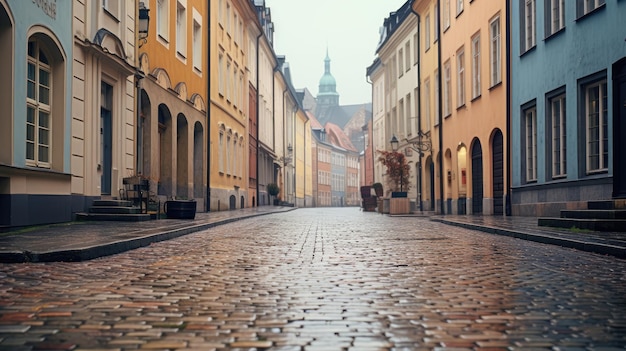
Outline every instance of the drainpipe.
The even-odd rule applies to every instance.
[[[256,202],[255,204],[258,208],[260,199],[259,180],[259,162],[260,158],[259,145],[259,105],[260,96],[259,89],[259,75],[260,69],[259,65],[260,61],[260,57],[259,53],[260,45],[259,46],[260,39],[263,35],[263,31],[261,27],[260,34],[256,38],[256,167],[255,171],[256,183]]]
[[[421,107],[421,78],[420,74],[421,68],[421,61],[419,56],[421,52],[420,40],[419,39],[420,34],[419,30],[420,24],[420,15],[411,7],[411,11],[416,15],[417,21],[417,33],[418,37],[416,50],[418,55],[417,62],[417,67],[416,71],[417,79],[417,94],[416,98],[418,107],[416,113],[417,113],[417,117],[418,139],[421,145],[422,140]],[[422,195],[423,172],[422,167],[422,162],[423,154],[420,150],[418,157],[418,170],[419,176],[418,191],[418,200],[419,204],[420,212],[423,212]]]
[[[211,19],[211,1],[208,4],[208,13],[206,26],[207,30],[207,65],[206,69],[207,79],[206,111],[207,137],[207,178],[205,206],[205,212],[210,212],[211,198],[211,122],[210,114],[211,104],[211,65],[211,32],[209,22],[210,17]]]
[[[443,123],[442,112],[443,108],[442,93],[443,89],[442,80],[443,71],[442,73],[441,54],[442,39],[441,32],[441,25],[442,21],[440,16],[441,10],[441,0],[437,0],[437,11],[436,15],[438,19],[439,26],[437,27],[438,47],[438,55],[437,62],[439,75],[438,79],[439,89],[438,99],[439,109],[438,113],[439,135],[439,170],[440,180],[439,184],[440,198],[440,207],[441,215],[445,215],[444,190],[443,181],[444,183],[443,166]]]
[[[507,31],[506,40],[506,98],[506,133],[505,131],[506,139],[506,153],[507,157],[506,168],[506,179],[507,185],[505,188],[505,216],[512,216],[511,201],[511,117],[512,113],[511,108],[511,49],[511,37],[510,39],[511,32],[509,29],[511,19],[510,18],[510,1],[506,1],[506,20],[505,18],[506,23],[505,30]]]
[[[371,95],[372,107],[370,123],[371,122],[372,129],[371,134],[368,127],[370,149],[371,147],[372,161],[372,184],[375,183],[374,160],[375,155],[374,152],[374,140],[373,136],[374,124],[373,126],[374,118],[374,88],[373,83],[370,78],[370,77],[366,75],[366,82],[371,85]],[[364,165],[365,171],[364,169],[365,179],[366,179],[367,172],[365,152],[364,155]]]

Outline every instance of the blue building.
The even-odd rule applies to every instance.
[[[71,116],[73,43],[72,26],[72,1],[41,0],[37,1],[11,0],[0,0],[0,91],[0,227],[28,225],[71,220],[71,182],[70,147],[72,120]]]
[[[522,0],[511,3],[511,126],[512,214],[531,216],[558,216],[561,209],[586,209],[588,201],[626,198],[626,73],[626,0],[548,0],[544,1]]]

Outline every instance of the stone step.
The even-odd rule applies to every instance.
[[[596,231],[611,232],[626,232],[626,219],[589,219],[567,218],[552,218],[547,217],[538,219],[538,225],[541,226],[563,228],[572,228]]]
[[[626,219],[626,210],[621,209],[619,210],[561,210],[561,218],[567,218],[590,219]]]
[[[603,210],[622,209],[626,209],[626,199],[612,199],[614,200],[592,201],[588,201],[587,205],[589,210]]]
[[[127,200],[108,199],[106,200],[95,200],[92,205],[92,206],[97,207],[109,207],[113,206],[128,207],[132,206],[132,202]]]
[[[131,222],[148,221],[152,219],[151,214],[144,214],[140,213],[134,214],[122,214],[100,213],[77,213],[77,220],[82,221],[118,221]]]
[[[89,213],[107,214],[139,214],[143,211],[138,207],[128,206],[123,207],[121,206],[93,206],[89,209]]]

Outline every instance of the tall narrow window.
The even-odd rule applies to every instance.
[[[457,106],[459,107],[465,105],[465,67],[464,48],[461,48],[457,53]]]
[[[552,178],[558,178],[566,176],[566,115],[565,94],[563,94],[550,99],[550,109],[552,150]]]
[[[401,48],[398,53],[398,59],[397,63],[398,65],[398,77],[402,77],[404,73],[404,62],[403,49]]]
[[[533,182],[537,180],[537,137],[536,114],[536,107],[532,107],[524,111],[524,118],[525,136],[524,145],[526,165],[526,182]]]
[[[522,52],[528,51],[535,46],[536,25],[535,4],[535,0],[524,0],[524,5],[522,13],[523,17],[523,21],[520,22],[523,24],[522,33],[523,35],[521,43],[522,43]]]
[[[169,39],[169,0],[157,0],[157,33],[159,37],[167,42]]]
[[[224,164],[224,152],[225,154],[224,145],[224,135],[223,131],[220,131],[219,136],[219,145],[218,149],[219,161],[219,171],[220,173],[224,173],[225,169]]]
[[[587,173],[605,172],[608,168],[608,126],[607,128],[608,119],[607,82],[604,80],[599,82],[593,83],[588,85],[584,88],[586,132]]]
[[[181,2],[177,2],[176,23],[176,43],[177,53],[181,55],[182,57],[186,57],[187,52],[187,30],[186,9]]]
[[[461,14],[463,11],[464,0],[456,0],[456,12],[457,16]]]
[[[219,54],[218,63],[218,91],[221,96],[225,96],[225,80],[224,73],[225,75],[224,66],[224,55],[221,51]]]
[[[499,16],[490,21],[490,58],[491,80],[491,85],[492,87],[496,85],[501,82],[501,45],[500,22],[500,18]]]
[[[419,61],[419,54],[418,35],[416,32],[413,37],[413,45],[414,51],[413,49],[414,57],[414,64],[417,65]]]
[[[430,79],[426,78],[424,81],[424,117],[422,118],[422,122],[425,126],[424,131],[430,131],[432,117],[431,112],[431,100],[430,83]]]
[[[581,17],[604,5],[605,4],[605,0],[576,0],[577,4],[577,17]]]
[[[444,30],[444,31],[448,29],[450,26],[450,0],[444,0],[443,12]]]
[[[192,40],[193,44],[193,66],[197,71],[202,72],[202,34],[201,17],[199,20],[194,17],[193,24],[193,36]]]
[[[434,118],[435,120],[435,124],[433,125],[437,126],[439,122],[440,108],[441,108],[440,103],[440,75],[439,70],[436,70],[435,73],[434,89],[435,109],[435,114]]]
[[[410,40],[408,40],[405,45],[405,70],[408,72],[411,68],[411,57],[410,44]]]
[[[425,48],[426,52],[430,47],[431,43],[430,36],[431,38],[430,16],[428,13],[425,18],[424,24],[425,28],[424,37],[425,35]]]
[[[478,32],[472,39],[472,98],[476,98],[481,95],[481,64],[480,51],[481,53],[480,44],[480,35]]]
[[[451,65],[449,59],[444,65],[444,73],[443,102],[443,115],[448,117],[451,113]]]
[[[564,0],[545,0],[546,14],[546,32],[547,36],[551,35],[557,32],[563,28],[565,23],[564,16]]]
[[[439,15],[440,16],[438,3],[436,3],[434,7],[434,40],[435,44],[438,40],[439,38],[439,33],[440,27],[439,29],[440,19]]]
[[[413,131],[413,125],[415,122],[416,118],[414,118],[411,112],[411,106],[412,108],[411,99],[411,95],[410,93],[406,95],[405,102],[406,111],[405,115],[407,120],[407,135],[412,135]]]
[[[28,42],[27,75],[27,95],[26,144],[26,164],[37,167],[50,168],[51,129],[52,123],[51,119],[52,89],[52,73],[49,60],[43,49],[38,41],[33,40]]]

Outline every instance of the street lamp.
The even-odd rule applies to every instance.
[[[397,152],[399,145],[399,141],[394,134],[390,140],[390,143],[393,151],[396,152]],[[403,174],[404,164],[401,164],[400,167],[400,192],[403,192]]]
[[[138,5],[139,9],[138,24],[138,35],[139,47],[143,46],[147,41],[149,26],[149,9],[145,7],[144,1],[140,1]]]

